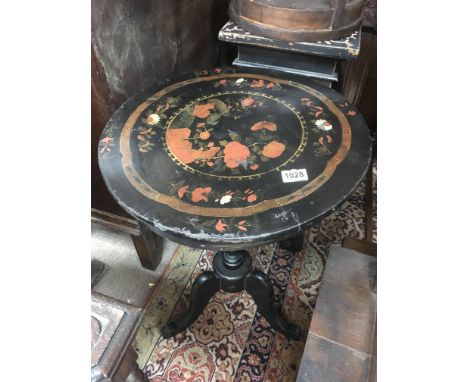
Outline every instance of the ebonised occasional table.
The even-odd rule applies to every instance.
[[[161,82],[137,94],[122,105],[111,118],[103,132],[99,145],[99,165],[107,186],[119,205],[158,234],[188,246],[217,250],[213,263],[213,270],[202,273],[193,284],[189,309],[178,322],[170,321],[161,330],[165,339],[187,328],[201,313],[215,292],[221,289],[229,292],[248,291],[256,302],[258,310],[275,329],[292,339],[300,338],[300,328],[285,321],[273,304],[273,288],[267,275],[253,268],[246,248],[277,242],[292,250],[300,249],[302,231],[339,206],[357,187],[365,175],[371,159],[371,140],[365,121],[353,105],[336,92],[307,78],[266,70],[227,67],[183,75]]]

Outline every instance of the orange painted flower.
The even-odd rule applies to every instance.
[[[234,141],[227,144],[224,149],[224,161],[227,167],[232,168],[236,168],[250,156],[250,152],[249,148],[242,144],[236,141]]]
[[[181,128],[177,129],[167,129],[166,134],[166,142],[171,152],[176,156],[178,160],[185,164],[188,164],[200,159],[209,159],[213,157],[220,149],[219,147],[212,147],[208,150],[198,149],[199,150],[192,149],[192,143],[188,139],[190,135],[191,130],[187,128]]]
[[[185,194],[187,191],[189,186],[187,185],[183,186],[178,189],[178,194],[179,198],[182,198]]]
[[[214,166],[214,162],[207,162],[206,164],[210,167]]]
[[[253,202],[257,200],[257,196],[254,194],[252,194],[248,196],[247,199],[248,202]]]
[[[207,187],[203,188],[201,187],[197,187],[192,193],[192,194],[191,198],[193,202],[198,202],[202,200],[207,201],[208,201],[208,198],[206,194],[210,193],[212,189],[211,187]]]
[[[246,97],[248,98],[244,98],[241,102],[242,106],[244,107],[248,107],[252,105],[255,101],[252,97]]]
[[[215,108],[215,104],[213,103],[206,103],[208,104],[200,105],[201,104],[196,105],[192,113],[192,115],[193,115],[199,118],[205,118],[209,116],[210,114],[210,110],[214,109]]]
[[[257,131],[262,129],[266,129],[270,131],[275,131],[277,130],[277,126],[275,123],[267,121],[261,121],[256,123],[251,127],[252,132],[253,131]]]
[[[215,229],[219,232],[224,232],[226,229],[227,225],[222,222],[221,219],[219,219],[215,226]]]
[[[259,164],[252,164],[250,167],[251,170],[257,170],[259,166],[257,165]]]
[[[272,141],[266,145],[263,149],[263,150],[262,154],[266,157],[271,158],[276,158],[280,156],[284,151],[285,149],[285,145],[279,142],[275,141]]]
[[[274,85],[271,81],[266,87],[266,88],[270,89],[274,87]]]
[[[213,147],[214,146],[214,142],[209,142],[207,146],[209,147]]]
[[[227,80],[225,79],[223,79],[219,81],[219,84],[224,86],[227,82]]]
[[[253,80],[252,85],[251,83],[250,87],[255,88],[260,88],[264,86],[264,80]]]
[[[209,138],[210,137],[210,133],[206,131],[203,132],[202,132],[199,134],[200,138],[200,139],[205,140]]]
[[[197,123],[196,127],[204,127],[206,123],[204,122],[201,122]]]

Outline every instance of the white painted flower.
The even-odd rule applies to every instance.
[[[232,195],[224,195],[220,200],[220,204],[222,205],[230,202],[232,198]]]
[[[155,113],[147,117],[147,120],[146,120],[149,125],[154,125],[158,123],[161,119],[159,115]]]
[[[240,84],[246,80],[243,78],[239,78],[239,79],[235,81],[235,84],[239,85]]]
[[[323,119],[319,119],[315,121],[315,125],[321,130],[324,131],[328,131],[332,129],[333,127],[329,122]]]

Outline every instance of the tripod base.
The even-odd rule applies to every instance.
[[[220,290],[228,292],[238,292],[245,290],[250,293],[257,305],[257,310],[270,324],[276,330],[291,339],[298,340],[301,336],[300,328],[293,324],[287,322],[276,308],[273,301],[273,288],[270,280],[266,274],[260,271],[252,269],[251,259],[247,251],[225,252],[221,251],[215,254],[213,265],[213,271],[205,271],[196,278],[192,286],[191,300],[189,307],[180,320],[167,322],[162,328],[162,337],[167,338],[171,337],[184,330],[194,322],[203,311],[213,295]]]

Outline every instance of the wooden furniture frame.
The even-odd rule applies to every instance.
[[[122,231],[130,234],[141,264],[145,268],[154,271],[161,261],[162,251],[162,238],[146,228],[145,226],[134,219],[130,219],[116,215],[93,209],[91,211],[91,218],[92,222],[102,224],[108,227]]]
[[[137,354],[133,346],[133,341],[144,313],[143,309],[122,302],[92,291],[91,310],[91,327],[92,331],[91,354],[91,382],[144,382],[146,379],[143,373],[138,367],[136,362]]]

